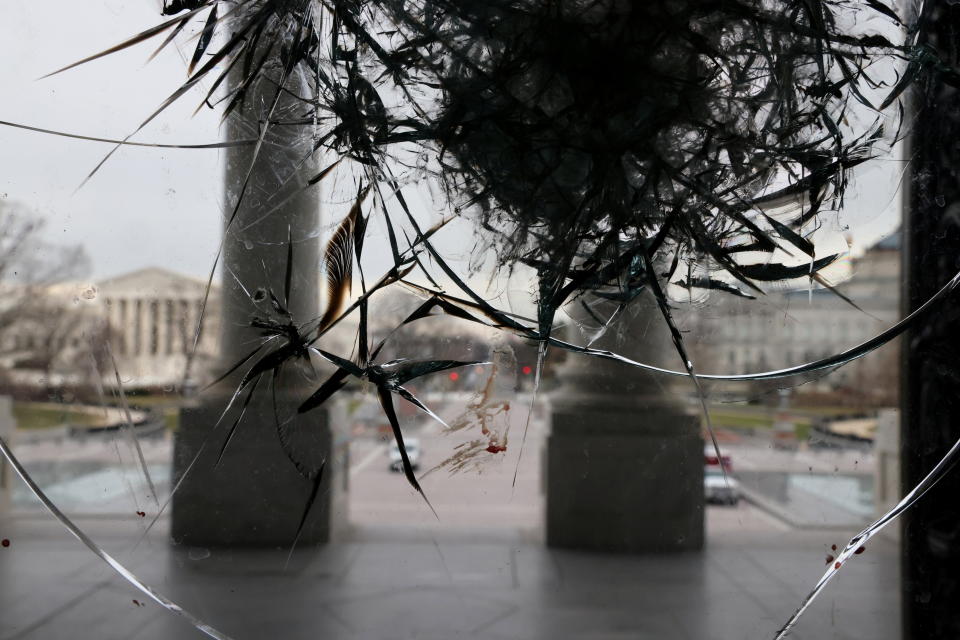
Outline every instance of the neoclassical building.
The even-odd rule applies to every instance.
[[[145,389],[180,387],[184,382],[206,291],[206,281],[152,266],[96,283],[61,283],[20,295],[20,309],[7,310],[0,332],[0,371],[16,384],[45,387],[87,383],[94,374],[93,365],[97,366],[101,384],[108,388],[116,386],[116,376],[109,358],[111,353],[124,388]],[[213,287],[203,314],[203,325],[189,371],[190,383],[201,384],[212,376],[218,349],[220,314],[219,288]]]
[[[160,268],[151,267],[105,280],[97,285],[96,298],[97,315],[106,322],[108,336],[122,379],[125,383],[140,387],[156,387],[178,385],[183,382],[188,357],[193,349],[198,323],[203,314],[203,324],[191,369],[191,377],[196,382],[208,377],[210,367],[217,354],[220,314],[219,288],[212,288],[204,310],[205,281]]]
[[[829,290],[821,287],[782,291],[773,290],[755,300],[745,300],[722,294],[714,295],[690,324],[691,336],[703,338],[694,350],[704,364],[700,369],[710,373],[745,373],[787,367],[823,358],[846,350],[871,338],[900,320],[900,231],[869,247],[861,256],[851,261],[851,278],[835,287],[858,306],[853,306]],[[863,390],[891,404],[897,400],[898,383],[899,340],[838,370],[817,385],[805,385],[800,391],[827,386]]]

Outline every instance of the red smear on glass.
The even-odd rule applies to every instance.
[[[853,553],[856,555],[858,555],[864,552],[865,551],[865,547],[861,546]]]
[[[494,444],[490,444],[485,450],[489,452],[495,454],[501,452],[506,451],[507,447]]]
[[[840,568],[842,563],[838,561],[834,564],[834,568],[837,570]]]
[[[828,554],[826,557],[826,559],[825,564],[828,565],[835,560],[834,556]]]
[[[10,546],[10,540],[5,538],[1,540],[0,541],[0,546],[4,547],[5,548]]]

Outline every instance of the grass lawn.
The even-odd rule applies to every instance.
[[[774,425],[774,418],[775,412],[765,408],[758,409],[725,407],[721,408],[714,407],[709,410],[713,427],[733,429],[771,429]],[[798,442],[808,439],[813,420],[811,416],[802,414],[791,409],[790,413],[794,421],[794,430]]]
[[[102,419],[96,414],[72,410],[65,406],[59,406],[49,403],[13,402],[13,413],[18,429],[40,429],[56,427],[65,423],[77,425],[95,425]]]
[[[771,428],[773,425],[772,417],[759,414],[755,415],[735,413],[729,413],[721,411],[710,410],[711,421],[715,427],[738,428]]]
[[[811,423],[807,422],[808,423],[799,423],[795,424],[795,435],[798,441],[805,441],[809,439],[812,427]]]
[[[81,426],[96,426],[103,422],[103,411],[92,410],[88,412],[80,410],[71,409],[69,405],[59,405],[55,403],[13,402],[13,413],[18,429],[40,429],[57,427],[66,424]],[[153,408],[161,415],[167,429],[176,430],[179,423],[179,407],[176,403],[176,398],[172,396],[132,396],[127,399],[132,410]]]
[[[169,431],[176,431],[179,427],[179,415],[180,409],[177,407],[169,407],[163,410],[163,417],[165,428]]]

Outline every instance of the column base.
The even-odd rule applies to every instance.
[[[292,544],[313,486],[312,481],[302,476],[281,448],[272,404],[269,400],[251,403],[217,466],[217,459],[235,415],[233,411],[213,430],[225,404],[225,400],[182,409],[179,429],[175,436],[173,486],[179,481],[188,467],[192,466],[173,498],[171,514],[171,537],[174,543],[192,546],[288,547]],[[347,518],[346,497],[347,448],[345,439],[334,437],[330,410],[319,409],[298,417],[285,427],[297,453],[310,468],[327,459],[321,485],[298,540],[298,544],[328,543]],[[277,400],[281,422],[296,414],[296,404]]]
[[[567,398],[555,406],[552,417],[552,431],[547,444],[547,499],[546,534],[547,546],[624,553],[700,550],[704,543],[703,441],[699,433],[699,420],[677,408],[659,404],[647,407],[641,401],[629,407],[598,403],[596,397],[580,404]]]

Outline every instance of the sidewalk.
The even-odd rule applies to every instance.
[[[709,511],[709,547],[705,552],[667,556],[618,556],[545,549],[529,532],[366,527],[355,529],[348,540],[321,548],[296,550],[285,570],[288,549],[264,551],[173,549],[165,541],[164,524],[131,555],[141,521],[86,520],[80,524],[98,542],[145,581],[221,631],[237,639],[450,640],[454,638],[509,639],[761,640],[771,638],[823,572],[825,550],[844,543],[846,533],[754,527],[751,518],[762,518],[745,506],[740,511]],[[50,519],[30,517],[0,523],[0,531],[12,544],[0,550],[0,639],[28,639],[165,640],[207,637],[170,613],[147,600]],[[882,539],[850,563],[806,614],[792,638],[893,640],[899,637],[899,585],[897,549]]]

